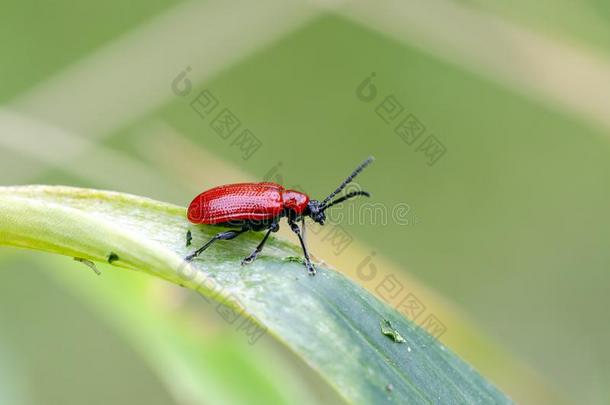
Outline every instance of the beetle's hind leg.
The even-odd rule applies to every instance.
[[[232,239],[236,237],[249,229],[245,228],[237,231],[234,230],[222,232],[217,234],[200,248],[191,254],[185,257],[185,261],[191,261],[198,256],[204,251],[211,245],[218,240],[228,240]]]
[[[279,230],[279,226],[277,222],[273,222],[262,240],[253,252],[248,256],[242,260],[241,265],[246,265],[251,263],[255,260],[258,255],[262,250],[271,232],[276,232]]]

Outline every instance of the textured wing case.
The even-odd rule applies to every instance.
[[[199,224],[215,224],[243,220],[263,220],[272,218],[281,214],[283,207],[282,195],[283,187],[274,183],[239,183],[216,187],[201,193],[192,201],[188,209],[188,221]]]

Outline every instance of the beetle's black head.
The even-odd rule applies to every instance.
[[[313,221],[318,223],[323,226],[326,216],[320,202],[316,200],[310,200],[307,207],[306,214],[310,216]]]
[[[365,191],[356,191],[348,193],[332,202],[331,199],[340,192],[367,166],[373,161],[373,157],[369,157],[355,169],[347,179],[343,181],[341,185],[332,193],[321,202],[316,200],[310,200],[307,207],[305,214],[310,216],[314,221],[323,225],[326,218],[324,211],[331,206],[341,203],[351,198],[362,195],[369,197],[369,193]]]

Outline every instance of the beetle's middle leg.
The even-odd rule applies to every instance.
[[[251,263],[255,260],[257,256],[262,250],[271,232],[277,232],[279,229],[279,225],[277,222],[273,222],[270,226],[263,239],[252,253],[248,256],[242,260],[241,264],[246,265]]]
[[[185,261],[190,261],[199,255],[204,251],[211,245],[218,240],[228,240],[232,239],[236,237],[242,233],[250,230],[246,228],[236,231],[232,230],[218,233],[201,247],[191,254],[185,257]]]

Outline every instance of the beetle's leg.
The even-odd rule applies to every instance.
[[[257,256],[262,250],[271,232],[277,232],[279,228],[279,226],[277,222],[275,222],[271,224],[269,229],[262,240],[253,252],[248,256],[242,260],[241,265],[245,265],[249,264],[255,260]]]
[[[305,244],[307,240],[306,235],[306,229],[305,216],[303,216],[301,220],[301,225],[302,237]]]
[[[233,230],[219,233],[217,234],[200,248],[191,254],[185,257],[185,261],[190,261],[199,255],[204,251],[217,240],[228,240],[232,239],[236,237],[249,229],[243,229],[236,231]]]
[[[306,246],[299,227],[296,223],[289,219],[289,224],[292,230],[298,237],[303,250],[304,255],[305,259],[305,267],[307,268],[309,275],[315,276],[316,272],[315,268],[311,262]]]

